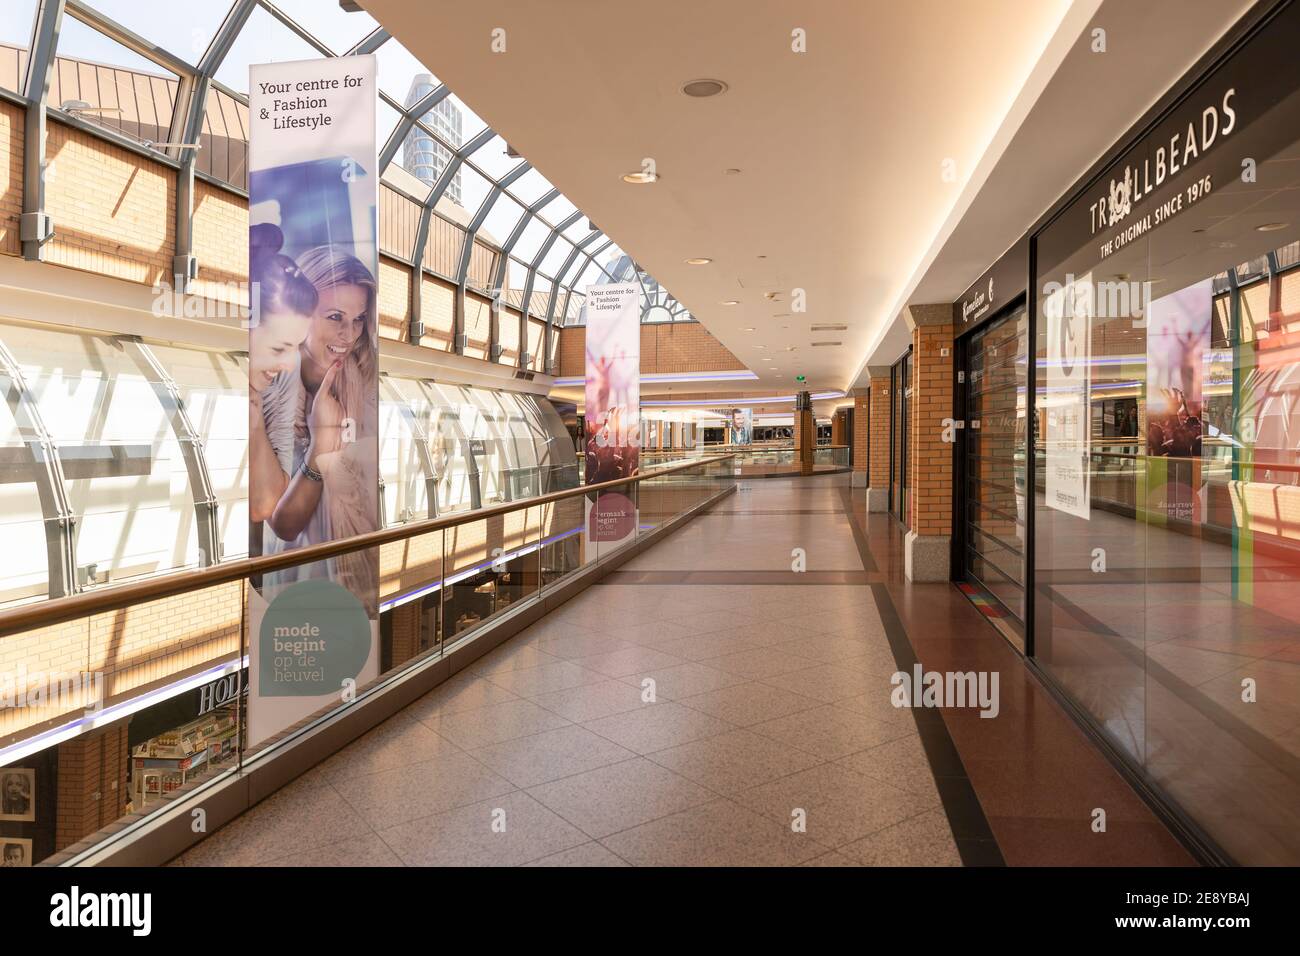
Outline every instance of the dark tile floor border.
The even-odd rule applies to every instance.
[[[770,570],[709,571],[611,571],[597,585],[742,585],[751,584],[774,585],[869,585],[881,580],[881,575],[863,571],[809,571],[801,572]]]
[[[939,709],[914,708],[912,713],[958,851],[965,866],[1006,866],[1005,860]],[[918,659],[885,583],[878,577],[870,586],[898,671],[911,673]],[[857,549],[865,566],[875,569],[864,530],[860,526],[853,505],[852,488],[840,488],[845,513],[848,517]]]

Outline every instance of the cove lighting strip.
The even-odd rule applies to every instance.
[[[49,747],[103,726],[247,667],[250,659],[245,656],[213,667],[140,696],[94,711],[87,712],[85,716],[54,728],[0,750],[0,767],[25,758]]]
[[[746,370],[699,373],[656,373],[640,375],[640,383],[651,384],[720,381],[750,381],[758,379],[758,375],[752,371]],[[561,387],[572,386],[580,386],[585,384],[585,376],[571,376],[553,379],[553,385]]]
[[[705,401],[699,400],[685,400],[643,401],[642,407],[681,406],[697,406],[707,405],[720,407],[724,406],[793,403],[797,400],[795,395],[768,397],[719,399]],[[816,392],[810,396],[812,400],[817,401],[835,399],[846,397],[843,391]]]

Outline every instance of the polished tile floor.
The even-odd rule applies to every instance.
[[[1061,715],[1013,679],[1000,722],[932,712],[929,722],[889,703],[902,628],[953,627],[954,615],[976,627],[1000,666],[1023,667],[969,605],[945,605],[929,620],[913,614],[913,592],[901,585],[887,528],[862,512],[863,491],[849,492],[846,476],[742,482],[730,497],[215,834],[176,861],[183,865],[959,865],[968,862],[1039,862],[1055,840],[1059,862],[1110,862],[1137,833],[1144,839],[1144,862],[1186,862],[1185,855],[1101,761],[1081,763],[1113,800],[1122,837],[1087,841],[1088,821],[1052,804],[1076,797],[1071,747],[1088,746]],[[969,775],[957,753],[964,737],[976,766]],[[955,649],[930,646],[934,661]]]

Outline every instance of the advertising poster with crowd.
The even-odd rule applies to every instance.
[[[585,390],[585,483],[590,485],[637,476],[639,468],[641,440],[639,378],[640,374],[640,285],[635,283],[593,285],[587,289],[584,310],[586,321]],[[589,544],[614,545],[635,536],[637,516],[635,502],[621,491],[612,490],[586,496],[586,537]],[[588,547],[586,553],[592,559],[596,549]]]

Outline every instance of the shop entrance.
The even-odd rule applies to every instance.
[[[1023,651],[1025,592],[1025,406],[1027,381],[1028,325],[1024,306],[964,338],[959,349],[959,393],[963,402],[962,417],[966,424],[959,444],[960,492],[955,500],[958,511],[959,585],[985,614]]]
[[[891,441],[889,495],[889,509],[898,520],[906,525],[910,524],[909,491],[907,484],[907,461],[909,406],[911,383],[911,349],[891,368],[890,387]]]

